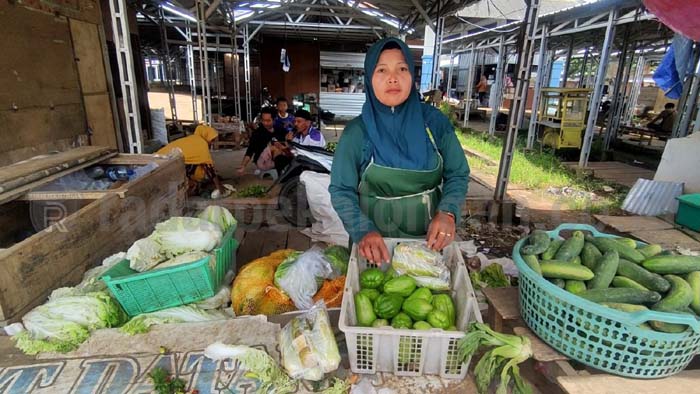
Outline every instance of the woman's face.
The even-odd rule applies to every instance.
[[[372,77],[372,86],[375,96],[382,104],[392,107],[402,104],[408,97],[411,91],[412,81],[411,74],[404,56],[401,50],[397,49],[389,49],[382,51],[379,58]]]

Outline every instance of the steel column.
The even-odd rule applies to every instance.
[[[251,122],[253,121],[252,113],[251,94],[251,84],[250,65],[250,61],[249,28],[247,23],[244,27],[244,40],[245,40],[243,44],[244,48],[244,73],[246,101],[246,121]]]
[[[625,26],[625,32],[623,38],[622,49],[618,57],[618,65],[612,92],[612,101],[610,110],[608,117],[604,139],[604,151],[608,151],[616,138],[619,121],[620,108],[622,105],[623,99],[620,92],[624,82],[626,84],[623,80],[625,68],[625,63],[628,53],[630,30],[630,25]]]
[[[643,81],[643,72],[646,65],[646,61],[643,54],[638,57],[636,65],[634,78],[632,84],[630,95],[627,101],[627,106],[625,112],[623,116],[623,121],[627,123],[631,122],[637,106],[638,99]]]
[[[586,67],[589,59],[589,49],[587,46],[584,50],[584,55],[582,61],[581,70],[581,74],[579,79],[578,86],[579,88],[583,88],[586,84]]]
[[[566,83],[568,79],[568,75],[570,68],[571,59],[573,52],[574,39],[572,36],[571,38],[566,57],[565,64],[562,76],[561,87],[566,87]]]
[[[439,88],[440,78],[440,59],[442,50],[442,46],[444,27],[444,17],[439,17],[436,22],[437,25],[435,35],[435,41],[433,57],[433,65],[431,82],[433,90]]]
[[[215,80],[216,91],[217,97],[217,113],[220,117],[222,115],[222,111],[221,84],[220,75],[219,62],[218,51],[220,43],[219,34],[216,37],[216,45],[217,51],[215,55],[215,60],[213,66],[213,72]]]
[[[161,33],[162,53],[161,60],[164,68],[163,79],[167,90],[170,105],[171,119],[175,125],[178,125],[176,102],[173,78],[167,32],[167,28],[165,24],[165,13],[161,5],[159,8],[160,21],[159,25]]]
[[[473,85],[475,73],[476,65],[476,50],[472,49],[469,56],[469,69],[467,73],[467,80],[465,96],[465,113],[463,123],[464,128],[468,127],[468,123],[469,115],[471,107],[471,103],[473,100]],[[472,47],[476,47],[474,43],[472,43]]]
[[[454,51],[452,49],[450,52],[450,62],[448,72],[447,83],[446,85],[447,95],[448,100],[450,96],[450,91],[452,86],[453,70],[454,55]]]
[[[189,22],[187,22],[186,33],[187,37],[186,54],[187,71],[191,94],[193,115],[193,122],[199,122],[198,112],[196,80],[194,70],[194,54],[192,42],[192,34],[191,29],[189,26]]]
[[[500,159],[498,175],[494,196],[494,200],[499,203],[505,200],[518,131],[517,116],[512,116],[518,113],[520,106],[524,106],[527,98],[527,91],[529,83],[529,75],[531,63],[531,56],[519,56],[518,62],[515,86],[515,92],[510,112],[508,131]],[[534,34],[537,29],[537,20],[540,3],[540,0],[525,0],[527,6],[523,26],[519,41],[519,53],[524,54],[531,54],[534,41]]]
[[[197,34],[199,49],[200,78],[202,93],[202,103],[203,121],[209,125],[212,121],[211,96],[209,70],[208,53],[206,32],[205,9],[206,5],[203,0],[196,0],[197,12]]]
[[[234,92],[234,98],[235,102],[234,106],[235,110],[235,114],[238,119],[242,119],[241,99],[240,90],[240,57],[238,53],[237,30],[234,25],[233,33],[232,33],[234,45],[234,51],[231,55]]]
[[[600,52],[600,60],[597,72],[595,86],[589,107],[588,119],[579,161],[579,167],[584,168],[587,166],[594,135],[596,120],[601,101],[604,81],[607,69],[607,64],[609,60],[613,41],[615,33],[615,26],[614,22],[617,15],[617,10],[610,10],[609,15],[604,42]]]
[[[545,73],[547,58],[546,60],[547,48],[547,37],[548,25],[543,25],[538,58],[538,73],[533,94],[533,103],[532,101],[530,120],[528,130],[527,148],[531,150],[534,146],[534,143],[537,138],[537,116],[540,100],[540,95],[542,87],[545,82]]]
[[[696,45],[695,68],[694,73],[688,78],[692,79],[687,97],[683,104],[684,104],[684,108],[678,108],[679,119],[673,131],[672,137],[676,138],[688,136],[690,124],[690,120],[697,105],[698,93],[700,89],[700,47]]]
[[[131,46],[127,7],[125,0],[110,0],[109,2],[113,36],[116,50],[121,88],[128,143],[129,149],[129,153],[143,153],[143,137],[141,127],[140,110],[137,93],[137,83],[134,68],[132,47]]]
[[[504,74],[504,64],[507,60],[507,49],[504,44],[504,37],[501,35],[498,50],[498,56],[496,73],[493,85],[490,90],[490,104],[492,112],[491,113],[489,128],[489,135],[491,136],[495,135],[497,118],[501,108]]]

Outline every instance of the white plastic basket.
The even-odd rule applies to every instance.
[[[477,301],[460,251],[454,243],[443,250],[443,256],[451,274],[450,294],[455,304],[456,314],[456,325],[459,331],[445,331],[440,329],[424,330],[396,329],[392,327],[371,328],[357,326],[354,299],[355,293],[359,291],[359,273],[373,265],[360,256],[357,245],[353,245],[349,263],[340,315],[339,327],[345,334],[352,373],[373,374],[379,372],[389,372],[399,376],[419,376],[425,374],[438,375],[442,378],[455,379],[463,379],[467,372],[469,361],[459,364],[457,343],[463,336],[470,322],[482,320]],[[400,242],[413,242],[417,240],[384,238],[392,257],[394,248]],[[380,268],[385,271],[390,267],[384,263]],[[400,361],[399,352],[400,345],[402,349],[402,356]]]

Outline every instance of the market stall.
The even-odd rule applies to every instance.
[[[365,100],[364,86],[364,53],[320,52],[321,82],[319,104],[323,110],[332,112],[339,117],[351,118],[360,114]]]

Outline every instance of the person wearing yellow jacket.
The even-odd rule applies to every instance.
[[[218,133],[213,127],[203,124],[196,127],[195,132],[191,135],[175,140],[159,150],[156,153],[160,155],[166,155],[170,153],[175,149],[179,149],[183,153],[186,169],[186,173],[188,181],[188,195],[196,195],[211,182],[220,195],[224,195],[226,190],[220,181],[214,168],[214,163],[210,151],[210,145],[218,138]]]

